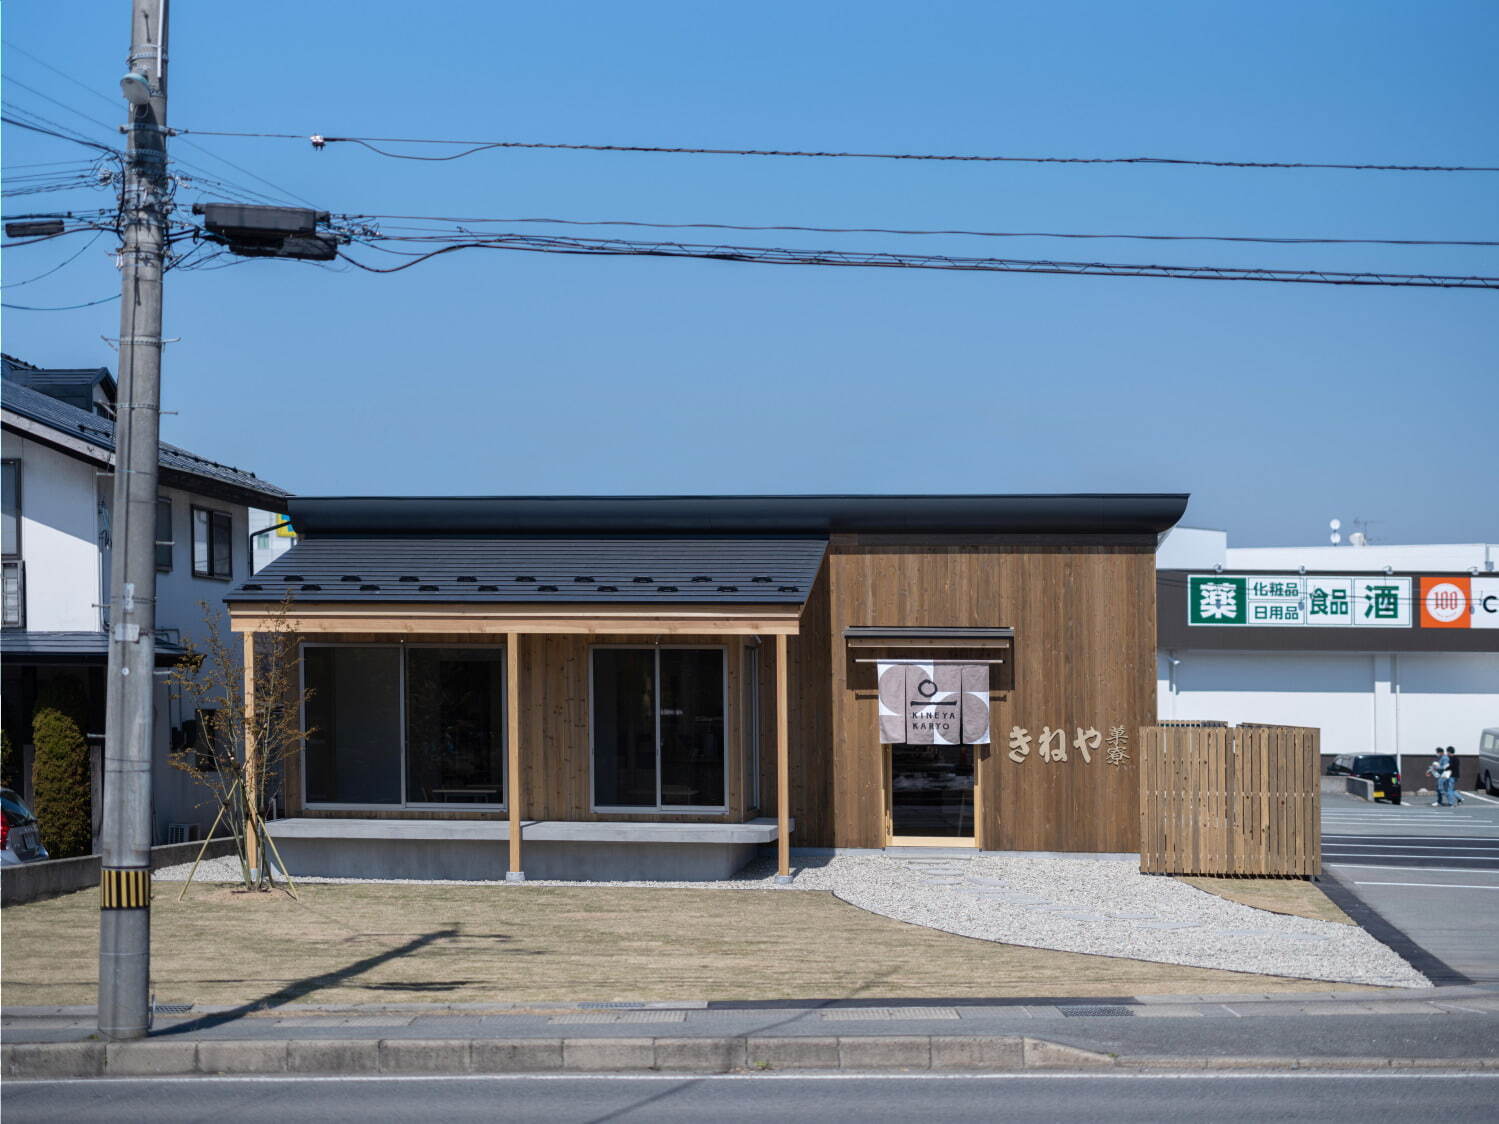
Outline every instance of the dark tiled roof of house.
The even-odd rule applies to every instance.
[[[65,436],[85,441],[109,453],[115,450],[114,423],[111,419],[72,406],[8,377],[3,384],[3,408]],[[259,478],[253,473],[219,463],[163,442],[160,449],[160,466],[163,471],[197,478],[221,489],[231,489],[242,503],[278,511],[292,494]]]
[[[102,631],[34,631],[7,629],[0,633],[0,653],[8,660],[23,662],[40,659],[56,663],[63,662],[94,663],[107,661],[109,637]],[[181,644],[158,637],[154,644],[158,662],[175,660],[186,652]]]
[[[280,601],[289,591],[296,601],[387,602],[801,603],[808,597],[826,549],[825,538],[766,538],[744,537],[450,538],[404,537],[356,538],[305,538],[227,595],[229,602]]]

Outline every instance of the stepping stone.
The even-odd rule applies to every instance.
[[[1108,915],[1114,919],[1129,920],[1152,920],[1156,919],[1156,915],[1151,913],[1138,913],[1116,912]]]
[[[1177,930],[1197,928],[1196,923],[1164,921],[1143,921],[1138,923],[1136,927],[1155,930]]]
[[[1053,915],[1065,919],[1083,921],[1102,921],[1107,919],[1105,916],[1093,913],[1059,910]]]

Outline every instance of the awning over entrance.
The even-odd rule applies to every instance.
[[[987,649],[1008,650],[1013,644],[1013,629],[1008,627],[996,627],[848,626],[843,632],[849,649],[866,648],[890,649],[905,648],[926,650],[946,648],[968,650]]]

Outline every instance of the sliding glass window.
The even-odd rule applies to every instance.
[[[304,723],[310,730],[304,757],[306,803],[361,806],[500,805],[504,800],[503,650],[489,648],[310,645],[303,648],[303,683],[312,693],[305,706]]]
[[[726,806],[725,669],[723,649],[682,648],[643,649],[599,647],[592,654],[592,719],[594,806],[601,808],[721,808]]]
[[[503,690],[502,657],[498,649],[410,648],[406,660],[407,801],[414,803],[465,803],[498,804],[502,802]]]

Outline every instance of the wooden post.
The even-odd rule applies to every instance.
[[[777,811],[778,881],[790,882],[789,842],[790,828],[788,685],[787,636],[779,633],[776,637],[776,705]]]
[[[244,633],[243,643],[244,707],[244,730],[243,795],[246,805],[245,840],[247,865],[257,880],[260,866],[259,843],[256,827],[258,819],[257,753],[254,738],[254,704],[255,632]]]
[[[506,667],[506,696],[505,700],[507,769],[506,792],[508,815],[509,853],[506,881],[523,881],[521,841],[521,815],[522,793],[520,757],[520,633],[507,633],[505,661]]]

